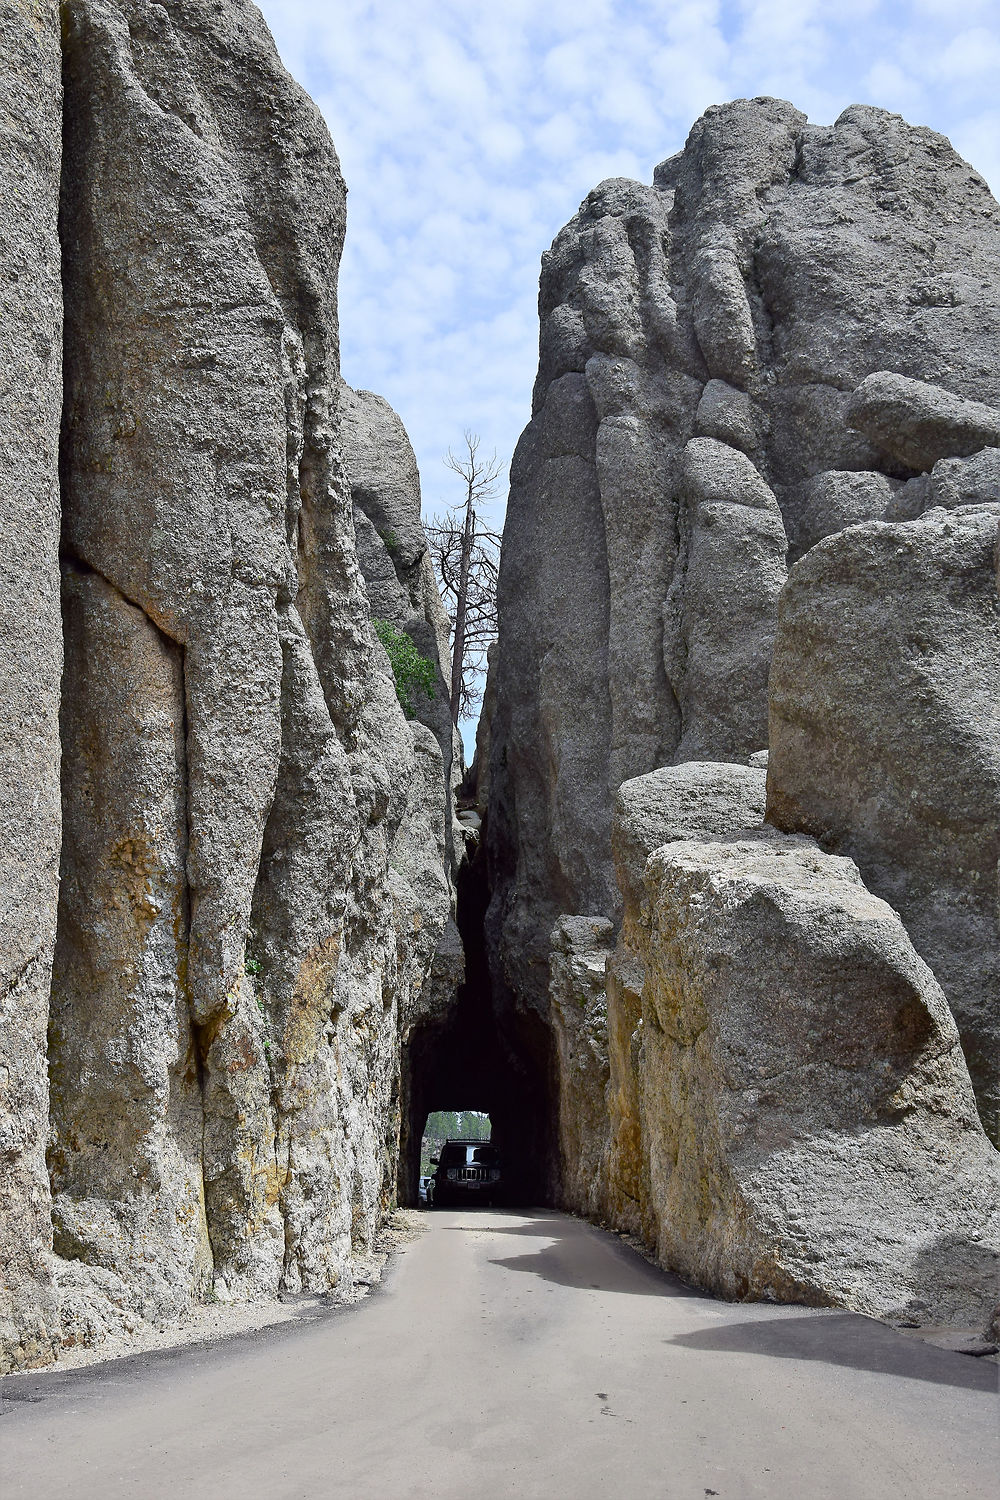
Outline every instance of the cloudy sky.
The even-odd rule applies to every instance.
[[[263,0],[262,7],[286,64],[317,100],[330,125],[349,188],[347,243],[341,282],[343,369],[349,383],[385,394],[404,419],[420,460],[426,511],[459,496],[440,459],[470,426],[507,461],[526,419],[537,353],[536,295],[539,257],[591,188],[609,174],[649,180],[655,164],[681,147],[691,123],[706,106],[736,97],[769,94],[790,99],[816,123],[830,123],[849,102],[875,102],[942,131],[1000,189],[1000,0],[594,0]]]
[[[941,131],[1000,190],[1000,0],[459,0],[259,0],[286,64],[317,100],[332,130],[349,188],[347,242],[341,280],[342,364],[348,382],[384,394],[402,416],[417,451],[427,512],[460,498],[441,456],[471,427],[506,462],[527,419],[537,353],[536,293],[540,255],[592,187],[611,174],[650,180],[654,164],[681,148],[690,125],[705,107],[733,98],[770,94],[791,100],[816,123],[828,124],[851,102],[874,102]]]

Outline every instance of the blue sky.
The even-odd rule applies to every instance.
[[[426,513],[459,498],[458,481],[443,468],[441,458],[469,426],[507,462],[527,417],[537,354],[536,294],[540,255],[593,186],[606,176],[627,175],[649,182],[655,164],[677,150],[703,108],[732,98],[769,94],[789,99],[816,123],[828,124],[851,102],[875,103],[943,132],[1000,189],[1000,0],[664,0],[264,0],[262,8],[287,66],[316,99],[330,126],[348,185],[348,234],[341,279],[342,367],[348,382],[385,395],[406,422],[420,464]]]

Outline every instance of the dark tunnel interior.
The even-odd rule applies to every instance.
[[[465,979],[444,1016],[415,1026],[403,1051],[401,1085],[401,1138],[397,1191],[400,1204],[413,1206],[417,1202],[421,1139],[428,1113],[437,1110],[477,1110],[491,1115],[493,1143],[499,1147],[503,1168],[503,1202],[512,1206],[552,1206],[556,1195],[555,1114],[556,1078],[550,1031],[543,1019],[499,1003],[492,988],[483,932],[488,898],[482,844],[473,858],[464,860],[458,878],[457,921],[465,950]]]

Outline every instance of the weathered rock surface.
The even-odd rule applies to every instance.
[[[940,459],[930,472],[916,477],[897,489],[883,515],[886,520],[914,520],[926,511],[938,507],[953,509],[969,504],[1000,503],[1000,448],[987,447],[969,457]]]
[[[881,520],[891,512],[897,492],[907,487],[877,472],[824,470],[803,485],[796,533],[790,540],[790,558],[795,560],[824,537],[869,520]]]
[[[213,1260],[205,1214],[202,1168],[203,1109],[184,973],[188,944],[183,653],[141,611],[96,573],[69,569],[63,582],[67,683],[73,684],[62,705],[64,819],[59,933],[53,978],[49,1052],[52,1077],[49,1153],[56,1252],[63,1260],[86,1262],[61,1295],[63,1338],[85,1342],[104,1286],[87,1275],[95,1265],[123,1281],[124,1307],[155,1322],[173,1316],[212,1284]],[[107,1307],[111,1328],[119,1318]]]
[[[450,623],[438,591],[432,560],[422,523],[420,480],[415,455],[400,418],[385,399],[368,391],[357,391],[340,384],[339,435],[347,476],[350,483],[359,561],[368,592],[373,616],[406,633],[435,670],[435,689],[432,698],[418,691],[412,704],[417,718],[431,729],[438,740],[448,782],[454,792],[463,778],[462,742],[450,713]],[[461,856],[450,800],[445,815],[450,858],[456,868]]]
[[[763,834],[754,839],[675,843],[654,853],[647,865],[645,918],[624,937],[642,1004],[633,1055],[643,1161],[640,1210],[661,1261],[697,1283],[730,1297],[764,1297],[854,1308],[880,1317],[985,1327],[992,1313],[1000,1264],[1000,1161],[979,1124],[957,1031],[939,986],[912,947],[895,911],[866,891],[852,862],[824,854],[810,840]]]
[[[716,840],[758,829],[763,825],[766,791],[766,769],[725,763],[700,762],[663,768],[623,784],[616,799],[612,839],[617,881],[623,896],[624,916],[619,943],[608,959],[606,1008],[610,1073],[606,1094],[606,1215],[618,1224],[650,1240],[648,1156],[643,1147],[643,1116],[647,1106],[641,1095],[638,1061],[642,1038],[643,968],[637,956],[645,914],[647,862],[657,849],[682,840]]]
[[[4,1287],[0,1339],[8,1363],[46,1360],[56,1339],[83,1341],[173,1317],[204,1293],[230,1300],[305,1289],[350,1294],[354,1257],[364,1255],[395,1192],[401,1029],[425,982],[452,905],[446,855],[447,776],[435,736],[404,721],[358,563],[351,486],[341,458],[336,281],[344,228],[344,190],[331,140],[315,107],[284,71],[257,10],[244,0],[69,0],[63,8],[63,111],[56,15],[45,7],[2,21],[19,64],[2,129],[25,153],[9,198],[23,218],[4,240],[1,284],[24,323],[4,318],[19,403],[2,409],[4,527],[24,552],[7,570],[15,647],[8,722],[19,726],[18,761],[2,768],[14,791],[16,874],[8,951],[17,961],[18,986],[5,990],[0,1046],[17,1039],[9,1173],[3,1180]],[[60,736],[63,820],[58,935],[54,932]],[[60,499],[64,564],[62,632],[55,612]],[[46,1117],[45,1024],[54,939],[49,1054],[51,1120]],[[423,619],[432,635],[439,617],[422,569]],[[63,277],[56,233],[60,138],[64,141],[61,217]],[[386,485],[394,485],[406,437],[392,413],[398,439]],[[59,734],[55,730],[63,630],[66,646]],[[54,467],[62,408],[62,488]],[[65,304],[65,393],[58,363]],[[50,1211],[42,1150],[49,1133]]]
[[[891,448],[850,424],[873,375],[911,393],[907,421],[930,398],[934,432],[948,431],[952,457],[959,430],[983,447],[1000,404],[1000,211],[983,182],[941,136],[877,109],[854,105],[832,127],[816,127],[783,101],[757,98],[712,108],[695,124],[683,152],[657,168],[652,187],[615,179],[594,190],[544,258],[540,289],[540,357],[531,418],[513,462],[502,567],[489,833],[493,902],[488,923],[497,985],[545,1015],[550,934],[559,915],[619,912],[610,848],[611,808],[621,781],[690,758],[742,761],[766,742],[766,671],[783,568],[783,526],[793,559],[828,534],[887,513],[939,448]],[[916,515],[930,503],[923,489],[906,497]]]
[[[642,1229],[629,1208],[640,1200],[635,1181],[641,1174],[638,1103],[632,1061],[639,1000],[631,982],[634,965],[615,951],[615,925],[604,917],[563,917],[552,933],[550,1001],[558,1064],[559,1107],[560,1201],[575,1211],[602,1216],[608,1212],[629,1227]],[[641,920],[645,866],[653,851],[674,840],[721,837],[763,826],[766,772],[733,764],[701,762],[663,768],[625,783],[617,794],[612,837],[617,875],[624,902],[624,933]]]
[[[998,862],[1000,858],[1000,603],[997,586],[998,505],[932,510],[913,523],[860,525],[821,543],[794,568],[783,598],[771,688],[771,743],[768,777],[768,820],[784,830],[810,832],[856,861],[868,887],[899,911],[916,949],[934,970],[958,1023],[984,1120],[994,1137],[1000,1128],[1000,928],[998,924]]]
[[[614,925],[607,918],[565,917],[558,921],[552,935],[551,984],[552,1023],[557,1047],[560,1092],[558,1115],[561,1202],[575,1211],[600,1217],[605,1206],[609,1122],[606,1095],[609,1078],[606,966],[614,944]]]
[[[618,882],[623,896],[626,921],[637,918],[641,903],[646,862],[655,849],[669,842],[712,838],[763,826],[766,798],[766,768],[723,763],[696,762],[662,768],[624,783],[616,797],[612,844]]]
[[[977,401],[961,399],[945,388],[882,370],[865,378],[850,397],[846,411],[848,423],[891,457],[919,472],[931,469],[941,458],[968,457],[984,448],[1000,446],[1000,411]]]
[[[59,15],[55,0],[11,0],[0,13],[0,391],[0,786],[0,1331],[0,1371],[49,1359],[58,1328],[52,1280],[49,1189],[44,1157],[47,1130],[46,1023],[55,926],[60,832],[58,712],[62,649],[59,603],[58,443],[62,392],[61,360],[62,300],[57,226],[62,132]]]
[[[711,438],[694,438],[683,451],[679,486],[681,553],[664,605],[664,658],[681,714],[681,737],[674,754],[679,761],[739,758],[767,741],[767,683],[777,619],[778,597],[786,577],[786,536],[777,500],[746,455]]]

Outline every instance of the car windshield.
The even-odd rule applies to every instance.
[[[465,1165],[467,1158],[467,1150],[466,1146],[447,1145],[442,1150],[440,1159],[441,1165]]]
[[[441,1151],[440,1162],[441,1166],[464,1166],[473,1162],[492,1166],[498,1165],[499,1157],[498,1149],[487,1144],[480,1146],[448,1144]]]

